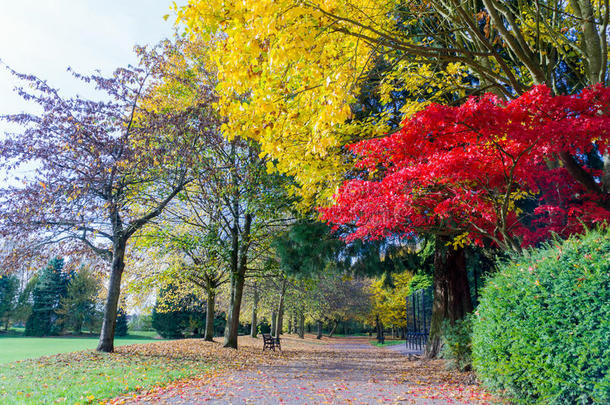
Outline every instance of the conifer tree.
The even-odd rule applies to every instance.
[[[25,334],[29,336],[43,336],[57,334],[64,329],[63,317],[56,312],[60,307],[61,299],[67,295],[67,289],[71,274],[63,271],[64,267],[64,260],[60,258],[54,258],[49,263],[41,272],[32,293],[33,301],[32,312],[28,318],[26,324]]]
[[[9,325],[10,318],[16,307],[17,301],[18,279],[14,276],[11,275],[7,276],[0,276],[0,326],[4,321],[4,329],[7,330]]]
[[[128,333],[128,328],[127,315],[123,305],[120,305],[118,310],[117,313],[117,318],[115,331],[115,335],[118,336],[126,336]]]

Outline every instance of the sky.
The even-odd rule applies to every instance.
[[[88,86],[72,77],[66,70],[69,66],[79,73],[92,74],[97,69],[108,75],[117,67],[133,64],[137,61],[133,52],[133,45],[153,45],[173,34],[173,16],[164,21],[163,16],[167,14],[173,15],[170,9],[172,0],[0,0],[0,61],[17,71],[34,75],[47,80],[51,86],[61,89],[63,95],[81,94],[85,96],[93,94]],[[36,111],[36,107],[23,101],[12,89],[20,83],[0,64],[0,115]],[[0,124],[0,133],[7,129]]]

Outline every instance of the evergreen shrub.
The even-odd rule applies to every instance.
[[[499,271],[489,279],[483,289],[473,326],[473,364],[478,376],[485,385],[510,397],[514,402],[548,404],[610,404],[610,233],[606,231],[593,231],[581,236],[574,236],[563,242],[552,242],[539,249],[532,249],[499,266]]]

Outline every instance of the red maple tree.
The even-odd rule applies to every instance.
[[[504,249],[518,249],[548,237],[551,232],[563,235],[581,231],[582,227],[610,220],[610,165],[608,161],[610,126],[610,89],[600,86],[590,87],[575,95],[554,96],[546,86],[540,85],[514,100],[506,102],[491,94],[469,100],[461,106],[456,107],[433,104],[404,122],[401,130],[384,138],[364,141],[348,146],[357,157],[357,167],[363,169],[359,178],[346,181],[336,195],[335,205],[321,210],[323,219],[336,225],[352,224],[356,227],[347,239],[386,237],[391,234],[430,233],[481,245],[488,241]],[[523,210],[528,202],[536,208]],[[595,169],[595,164],[605,165],[605,169]]]
[[[322,218],[335,226],[348,225],[355,227],[346,240],[429,234],[435,235],[434,272],[434,298],[430,335],[425,353],[432,358],[438,353],[443,320],[456,321],[472,310],[465,260],[464,245],[471,243],[481,245],[490,244],[505,250],[518,250],[548,237],[552,232],[562,235],[582,231],[584,227],[610,220],[610,163],[608,141],[610,130],[610,89],[599,86],[585,89],[578,95],[554,96],[546,86],[538,86],[518,98],[507,102],[489,94],[470,100],[458,107],[433,104],[404,122],[401,130],[383,138],[364,141],[348,146],[356,156],[360,176],[345,182],[335,196],[334,206],[321,209]]]

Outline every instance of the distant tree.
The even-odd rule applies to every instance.
[[[152,315],[148,314],[147,315],[143,314],[136,314],[131,317],[129,324],[129,329],[133,331],[149,331],[153,330],[152,323]]]
[[[65,326],[77,334],[81,333],[84,326],[91,331],[98,325],[101,318],[99,309],[100,303],[97,296],[101,288],[101,283],[89,268],[83,266],[71,279],[67,288],[66,296],[61,299],[61,306],[56,312],[63,317]]]
[[[314,276],[323,271],[327,263],[338,257],[340,249],[346,245],[338,237],[333,235],[329,226],[323,223],[309,220],[301,220],[291,225],[289,229],[277,236],[274,240],[272,244],[280,260],[280,266],[284,272],[289,275],[302,278]]]
[[[368,290],[371,294],[371,309],[367,317],[368,322],[376,326],[378,333],[378,337],[383,332],[384,325],[389,326],[403,328],[406,326],[406,312],[405,298],[411,293],[410,287],[413,276],[411,271],[407,270],[400,273],[389,275],[372,280]]]
[[[18,323],[25,324],[32,312],[33,296],[33,291],[37,283],[38,277],[36,273],[27,283],[23,289],[19,292],[16,305],[13,316],[14,321]]]
[[[128,326],[127,315],[125,310],[123,306],[121,305],[118,310],[117,313],[117,322],[115,331],[115,335],[118,336],[126,336],[128,333]]]
[[[0,327],[3,321],[4,323],[4,327],[7,331],[10,320],[17,306],[18,278],[12,275],[7,276],[0,276]]]
[[[173,285],[168,285],[160,290],[157,300],[153,308],[152,319],[152,326],[162,337],[175,339],[184,337],[189,331],[195,335],[198,335],[200,330],[204,327],[206,315],[203,310],[205,303],[198,299],[192,294],[186,296],[176,293],[177,286]]]
[[[64,329],[64,318],[57,312],[60,308],[62,298],[66,297],[71,274],[64,271],[64,261],[60,258],[54,258],[49,263],[41,272],[38,277],[32,293],[33,304],[31,313],[26,322],[25,334],[29,336],[44,336],[57,334]]]

